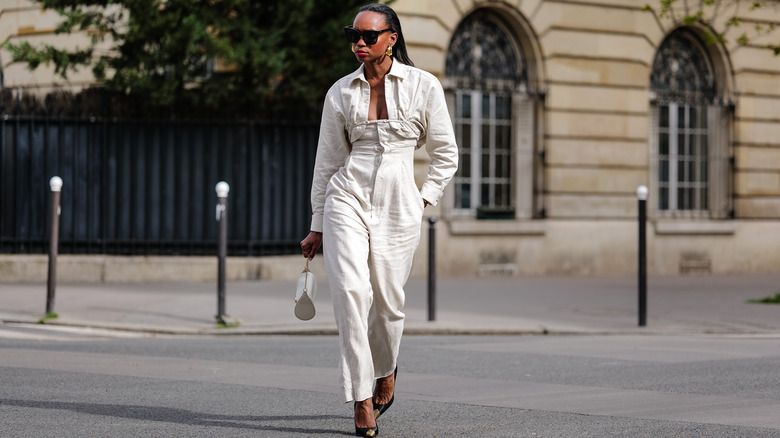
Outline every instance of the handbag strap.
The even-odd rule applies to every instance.
[[[305,276],[304,287],[303,289],[304,293],[308,293],[308,288],[307,286],[308,280],[309,266],[308,268],[309,263],[309,259],[307,257],[306,264],[304,271],[306,273]]]

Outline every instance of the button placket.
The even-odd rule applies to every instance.
[[[368,117],[370,104],[370,86],[367,82],[365,83],[361,83],[361,93],[363,96],[363,102],[361,114],[365,114],[365,121],[368,121]]]
[[[388,120],[397,120],[399,115],[397,102],[395,100],[395,96],[392,78],[387,74],[384,79],[385,97],[385,101],[388,111]]]
[[[377,121],[376,125],[379,155],[377,157],[377,169],[374,184],[372,204],[372,218],[376,220],[380,219],[382,215],[383,205],[382,198],[385,194],[385,176],[384,174],[386,169],[384,156],[386,140],[385,130],[387,121]]]

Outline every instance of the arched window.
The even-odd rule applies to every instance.
[[[715,71],[712,61],[700,40],[694,33],[685,29],[680,29],[668,36],[659,47],[653,63],[650,84],[654,99],[652,111],[653,117],[652,152],[652,184],[656,196],[653,206],[657,216],[709,217],[725,217],[728,213],[728,152],[726,112],[719,103]]]
[[[454,122],[460,153],[460,166],[453,181],[454,195],[454,211],[458,214],[483,218],[496,218],[511,219],[530,215],[531,196],[519,195],[517,188],[518,184],[516,156],[519,142],[532,149],[532,141],[517,141],[524,135],[532,139],[533,104],[525,91],[527,83],[526,63],[521,49],[511,37],[504,24],[487,10],[478,10],[464,19],[456,29],[451,40],[446,61],[446,86],[454,101]],[[529,185],[533,185],[533,175],[528,175]],[[528,186],[528,193],[532,194],[533,188]]]

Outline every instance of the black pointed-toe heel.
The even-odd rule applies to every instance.
[[[394,392],[390,400],[384,404],[376,403],[372,398],[372,402],[374,406],[374,416],[376,420],[393,404],[394,400]],[[397,366],[394,372],[394,382],[397,377]],[[395,386],[395,381],[394,384]]]
[[[388,403],[384,404],[375,404],[374,415],[375,419],[377,419],[393,404],[394,400],[394,396],[392,396]]]
[[[378,426],[363,428],[359,427],[355,423],[355,435],[359,437],[376,437],[379,432]],[[357,407],[357,402],[355,402],[355,407]]]
[[[379,432],[378,427],[374,427],[362,428],[355,426],[355,432],[356,436],[361,437],[375,437],[377,436]]]

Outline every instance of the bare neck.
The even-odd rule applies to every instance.
[[[364,74],[367,81],[372,82],[380,81],[387,73],[391,69],[393,62],[392,58],[389,56],[384,56],[374,62],[364,62]]]

